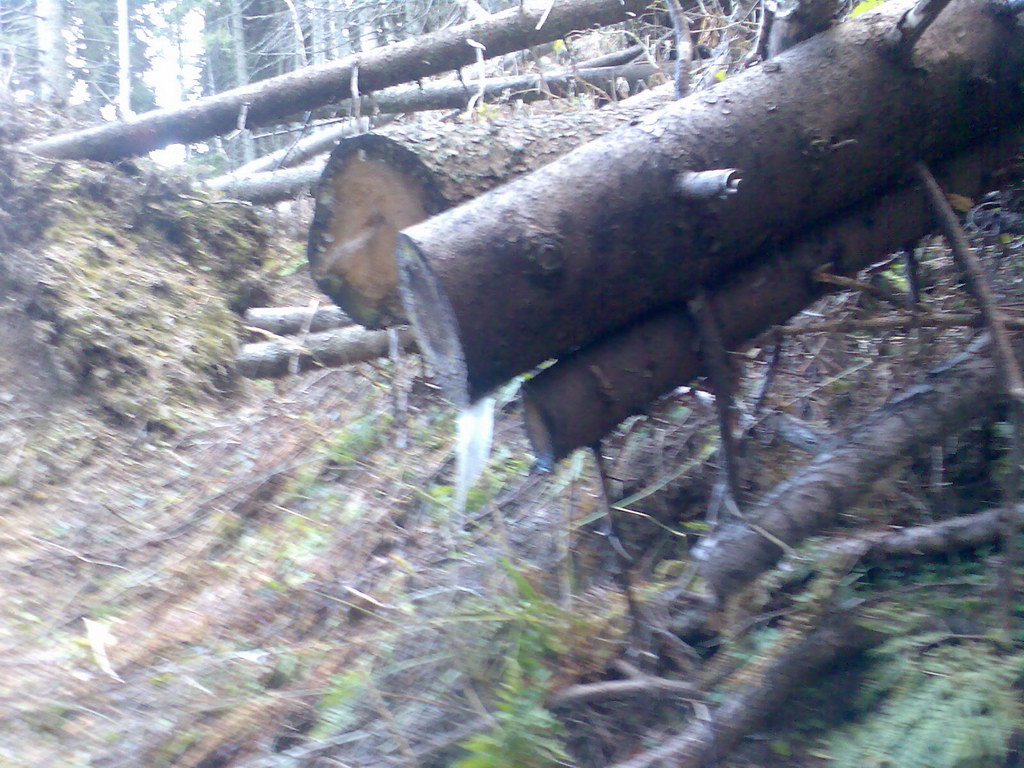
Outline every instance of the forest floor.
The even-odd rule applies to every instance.
[[[535,472],[511,388],[501,395],[492,457],[461,511],[454,506],[455,416],[414,356],[264,382],[240,380],[230,363],[247,334],[238,312],[255,304],[304,304],[317,295],[302,269],[304,245],[281,231],[299,226],[203,195],[146,167],[51,162],[0,154],[0,388],[0,765],[15,768],[206,768],[292,766],[606,766],[640,754],[741,689],[813,613],[814,584],[843,599],[872,600],[886,634],[867,655],[844,657],[795,695],[775,701],[771,718],[717,764],[766,768],[823,765],[955,768],[1013,765],[1023,723],[1019,693],[1024,654],[998,637],[989,547],[830,573],[820,563],[823,538],[809,543],[748,593],[746,611],[693,645],[662,638],[665,623],[635,621],[603,529],[604,489],[590,455],[578,452],[548,475]],[[701,389],[683,388],[609,439],[610,493],[630,509],[618,532],[636,560],[630,588],[647,615],[667,615],[689,584],[689,547],[703,537],[719,477],[713,398]],[[800,425],[810,442],[834,440],[974,333],[962,328],[930,337],[923,333],[793,335],[773,386],[771,410]],[[994,421],[893,469],[833,533],[897,529],[987,508],[999,500],[1000,422]],[[670,680],[692,679],[697,661],[703,695],[544,706],[570,685],[628,678],[632,670]],[[751,494],[772,486],[810,455],[779,438],[776,430],[751,433],[749,448],[760,456]],[[948,256],[938,246],[923,256],[935,302],[962,303]],[[876,311],[879,299],[857,292],[827,298],[802,321]],[[752,409],[772,354],[769,344],[743,353],[742,401]],[[1021,284],[1015,256],[992,266],[1010,291]],[[23,128],[5,115],[0,145]],[[898,264],[885,271],[890,288],[901,280]]]

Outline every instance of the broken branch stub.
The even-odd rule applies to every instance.
[[[424,350],[441,351],[431,361],[448,396],[460,405],[475,401],[515,375],[605,335],[657,309],[689,299],[700,286],[713,284],[769,244],[897,182],[914,159],[934,160],[962,149],[1023,116],[1019,74],[1024,56],[1024,33],[991,11],[986,0],[958,0],[954,13],[943,14],[917,46],[914,70],[895,67],[884,54],[886,33],[909,3],[897,0],[826,32],[768,62],[704,91],[673,103],[522,178],[404,231],[397,248],[403,299]],[[675,189],[681,173],[716,168],[737,168],[744,175],[741,187],[726,199],[694,204]]]
[[[388,134],[366,134],[340,141],[329,159],[314,197],[316,204],[307,250],[311,271],[319,287],[354,320],[372,329],[407,323],[398,292],[394,253],[398,231],[539,167],[584,143],[646,114],[669,101],[672,89],[663,86],[604,109],[535,117],[530,119],[438,127],[415,125],[389,129]]]

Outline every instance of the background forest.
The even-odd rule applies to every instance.
[[[685,90],[714,105],[716,89],[757,68],[787,68],[812,48],[790,46],[848,18],[886,25],[888,4],[714,0],[673,5],[578,0],[575,10],[609,7],[542,41],[574,4],[493,0],[0,0],[0,766],[71,768],[442,768],[652,768],[656,766],[982,768],[1024,765],[1024,602],[1019,591],[1021,419],[1007,360],[991,353],[993,336],[1019,357],[1024,267],[1024,201],[1019,137],[1012,131],[969,189],[950,167],[975,163],[977,146],[940,142],[932,157],[953,222],[939,233],[916,182],[880,187],[772,241],[684,309],[695,370],[596,441],[538,440],[543,373],[529,372],[495,388],[483,409],[454,408],[449,384],[409,329],[356,316],[390,317],[387,297],[341,312],[327,296],[348,300],[324,266],[338,219],[395,192],[345,177],[370,132],[419,155],[439,175],[446,206],[467,203],[618,127],[639,125]],[[924,237],[842,262],[835,225],[925,217]],[[400,46],[494,31],[455,55],[431,49],[428,75],[391,74]],[[813,136],[800,167],[814,169],[844,148],[840,137]],[[291,103],[319,73],[331,77],[329,98]],[[221,121],[180,107],[232,97]],[[972,275],[950,244],[963,237],[978,260]],[[777,282],[809,286],[791,312]],[[786,317],[732,329],[773,304]],[[620,379],[597,370],[598,389],[610,402]],[[579,415],[608,406],[579,394]],[[1021,98],[1006,122],[1019,129]],[[949,14],[985,5],[962,0]]]

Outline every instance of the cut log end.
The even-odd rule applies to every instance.
[[[529,397],[523,397],[522,401],[524,422],[528,438],[535,456],[537,467],[543,471],[551,471],[557,462],[563,457],[562,452],[556,449],[550,418],[545,411],[541,402]]]
[[[307,252],[312,274],[319,288],[357,322],[369,328],[383,328],[407,322],[399,299],[394,253],[396,235],[402,229],[418,222],[439,211],[444,205],[429,174],[415,155],[383,136],[369,134],[341,142],[332,154],[316,191],[316,206]]]
[[[467,368],[461,342],[458,322],[438,279],[419,251],[414,241],[406,235],[399,234],[397,239],[396,250],[401,298],[421,351],[429,362],[444,393],[459,408],[467,407],[485,394],[471,392],[467,383]]]

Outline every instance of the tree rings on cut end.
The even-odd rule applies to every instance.
[[[307,255],[313,277],[319,288],[355,321],[369,328],[381,328],[407,323],[397,289],[397,274],[394,256],[396,235],[399,231],[443,210],[447,205],[438,191],[430,172],[411,151],[382,135],[364,134],[340,142],[333,152],[321,177],[315,196],[315,211],[308,242]]]

